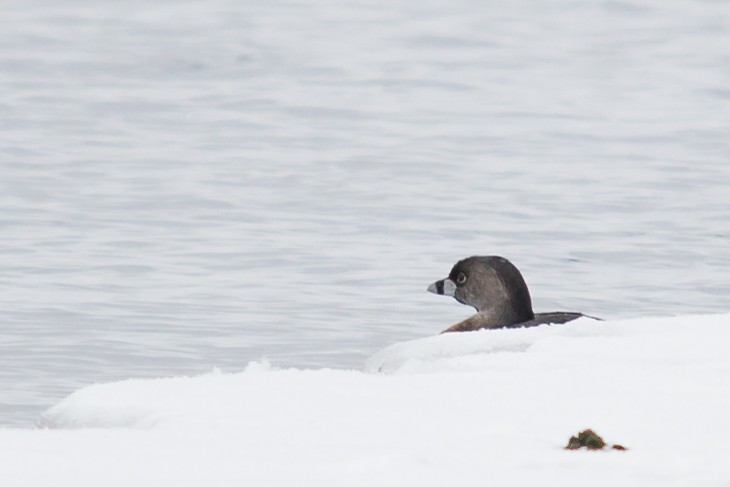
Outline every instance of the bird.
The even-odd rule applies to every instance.
[[[459,302],[476,308],[476,314],[446,329],[441,333],[472,331],[485,329],[533,327],[543,324],[562,324],[583,317],[596,318],[577,312],[566,312],[560,311],[544,313],[534,313],[528,288],[519,270],[506,258],[499,256],[472,256],[456,262],[447,278],[439,280],[429,285],[427,290],[433,293],[453,297]]]

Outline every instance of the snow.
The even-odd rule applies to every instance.
[[[441,335],[393,345],[369,358],[364,371],[325,369],[280,369],[264,361],[251,363],[240,373],[212,372],[201,376],[127,380],[89,386],[74,393],[42,414],[39,429],[0,429],[0,476],[4,485],[21,486],[239,486],[346,485],[350,486],[525,485],[706,485],[729,485],[730,469],[727,462],[730,400],[730,314],[599,322],[583,319],[565,325]],[[630,450],[593,452],[563,450],[570,436],[591,427],[609,443],[620,443]]]

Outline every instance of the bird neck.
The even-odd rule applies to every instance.
[[[513,325],[534,319],[534,314],[530,306],[515,306],[513,302],[508,301],[500,305],[485,309],[477,309],[478,314],[483,322],[483,328],[489,328]]]

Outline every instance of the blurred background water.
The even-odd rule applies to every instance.
[[[266,357],[276,366],[359,368],[366,357],[390,343],[434,334],[472,313],[454,301],[426,293],[425,285],[446,275],[455,261],[471,254],[502,254],[524,272],[537,310],[577,310],[609,319],[730,311],[730,3],[710,0],[626,1],[323,1],[241,0],[127,2],[5,0],[0,10],[0,425],[31,426],[39,412],[82,385],[131,377],[152,377],[241,370],[249,361]]]

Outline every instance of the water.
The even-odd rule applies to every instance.
[[[10,0],[0,5],[0,300],[0,425],[31,426],[39,412],[79,387],[99,381],[238,370],[264,356],[279,366],[359,368],[367,356],[390,343],[434,334],[470,314],[470,309],[424,291],[428,283],[445,276],[456,259],[478,253],[507,255],[526,275],[537,311],[577,310],[611,319],[657,315],[727,312],[730,289],[730,4],[723,1],[472,2],[302,1],[121,2]]]

